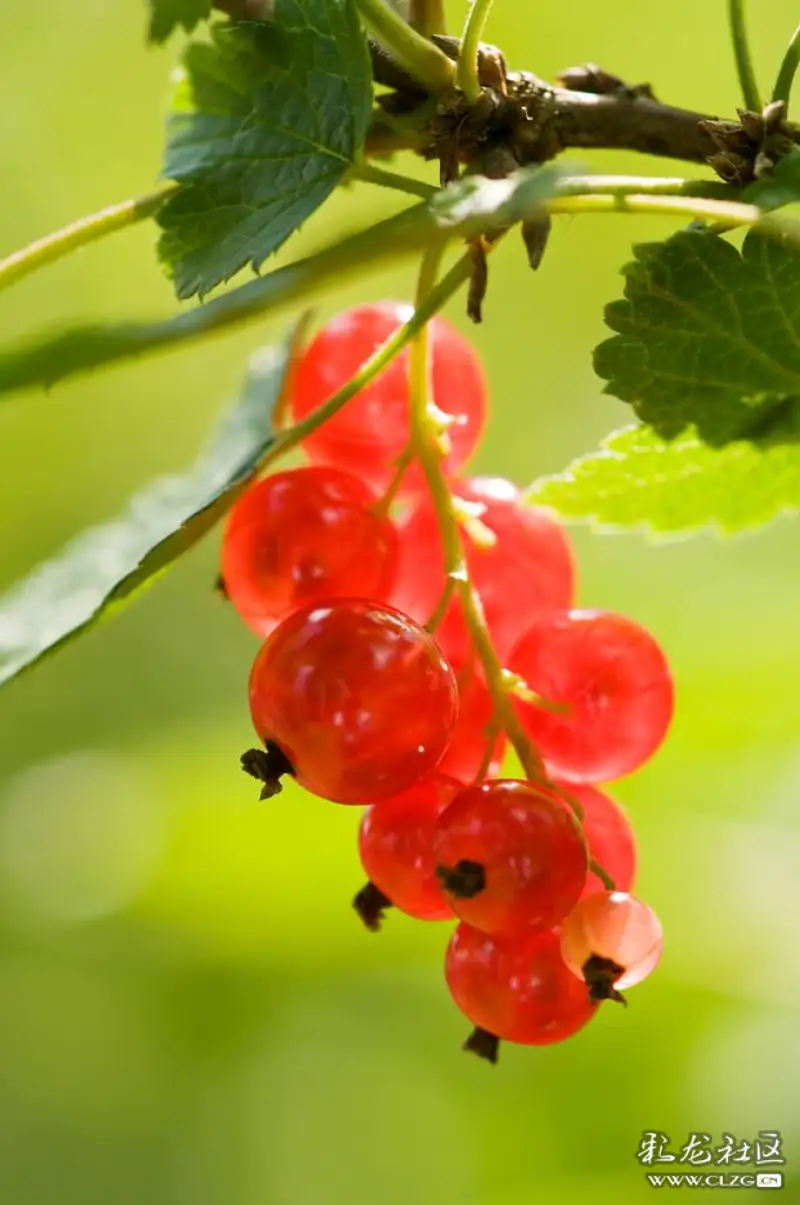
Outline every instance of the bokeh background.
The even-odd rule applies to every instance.
[[[440,967],[449,927],[392,919],[378,939],[361,930],[348,904],[361,879],[355,852],[356,812],[309,799],[294,789],[260,807],[236,760],[251,739],[244,686],[255,643],[211,592],[218,539],[214,536],[124,614],[0,693],[0,1200],[17,1205],[409,1205],[527,1205],[531,1202],[646,1201],[652,1192],[635,1155],[643,1129],[663,1130],[681,1145],[691,1130],[751,1139],[759,1129],[782,1129],[788,1162],[785,1198],[800,1199],[800,1015],[798,796],[800,792],[800,564],[796,523],[787,519],[758,535],[723,544],[711,535],[650,547],[639,534],[608,538],[577,530],[584,603],[623,610],[653,628],[671,656],[680,693],[676,723],[662,754],[614,792],[630,809],[641,841],[640,891],[663,915],[668,944],[659,974],[562,1048],[506,1049],[495,1071],[458,1051],[467,1027],[447,998]],[[142,2],[78,0],[34,7],[14,1],[0,5],[0,256],[85,212],[150,189],[158,172],[167,80],[178,48],[146,49]],[[85,525],[113,516],[144,481],[188,464],[255,346],[279,337],[284,323],[267,322],[204,345],[5,402],[0,413],[0,588],[9,585]],[[514,238],[493,256],[485,325],[470,332],[485,357],[495,408],[475,467],[526,482],[562,466],[628,418],[622,406],[602,396],[589,359],[633,242],[665,236],[674,226],[663,220],[605,217],[559,221],[542,272],[531,276]],[[545,74],[591,59],[635,81],[647,79],[674,102],[728,114],[738,101],[721,0],[568,0],[524,4],[498,0],[488,32],[518,65]],[[78,255],[0,296],[2,342],[69,319],[168,316],[177,307],[153,257],[154,228],[146,224]],[[291,258],[404,202],[364,186],[334,199],[281,254]],[[793,0],[750,5],[757,63],[766,87],[799,13]],[[319,318],[359,299],[410,295],[414,270],[408,264],[322,298]],[[632,155],[586,157],[597,169],[646,170]],[[466,5],[449,5],[457,29]],[[459,303],[449,315],[466,330]]]

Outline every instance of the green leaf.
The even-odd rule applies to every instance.
[[[716,447],[740,439],[774,442],[795,441],[800,434],[800,253],[787,237],[766,237],[755,229],[746,236],[741,253],[730,243],[709,233],[684,231],[661,243],[636,246],[634,262],[625,267],[625,300],[612,303],[606,310],[606,323],[618,334],[595,349],[595,371],[608,382],[606,391],[631,404],[638,417],[669,440],[693,425],[702,440]]]
[[[743,193],[742,200],[768,210],[773,210],[800,201],[800,151],[794,150],[780,159],[770,174],[750,184]]]
[[[58,333],[47,332],[18,346],[0,350],[0,394],[37,386],[50,386],[60,380],[135,356],[167,350],[281,310],[335,285],[377,270],[397,259],[417,253],[436,240],[470,239],[536,213],[540,203],[558,192],[559,170],[554,168],[524,170],[505,180],[470,178],[441,192],[430,202],[420,204],[335,243],[311,257],[287,265],[262,278],[250,281],[207,303],[160,322],[86,324]]]
[[[240,399],[224,416],[215,434],[192,468],[185,474],[159,480],[132,500],[126,513],[115,521],[84,532],[56,558],[39,568],[0,599],[0,686],[113,613],[194,545],[226,512],[253,477],[273,441],[272,412],[281,393],[297,331],[282,347],[264,349],[253,357]]]
[[[565,519],[586,520],[603,529],[640,528],[656,533],[683,533],[710,528],[728,535],[758,527],[786,513],[800,511],[800,445],[772,447],[762,450],[747,442],[732,443],[722,449],[711,449],[691,432],[665,443],[651,429],[634,425],[611,434],[597,451],[576,460],[561,474],[536,481],[525,498],[530,503],[551,508]]]
[[[209,18],[211,11],[211,0],[149,0],[151,13],[149,31],[149,38],[152,42],[161,43],[167,40],[173,31],[181,25],[189,33],[201,20]]]
[[[371,109],[371,75],[366,43],[352,0],[276,0],[273,21],[215,25],[209,41],[189,44],[169,123],[164,175],[183,184],[157,214],[163,230],[159,251],[182,298],[205,293],[251,263],[256,270],[328,197],[353,164],[362,147]]]

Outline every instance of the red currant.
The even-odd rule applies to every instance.
[[[654,911],[646,904],[623,892],[603,892],[583,898],[564,923],[561,934],[561,949],[566,966],[589,985],[589,995],[593,1000],[612,999],[625,1002],[618,990],[638,984],[654,969],[660,958],[663,941],[662,926]]]
[[[453,495],[465,506],[464,541],[469,573],[482,601],[492,639],[501,659],[505,659],[516,640],[536,618],[571,607],[576,586],[574,561],[564,532],[546,513],[523,505],[519,490],[505,479],[474,477],[453,484]],[[430,499],[423,500],[399,526],[400,557],[392,603],[422,623],[429,619],[444,588],[443,553],[437,519]],[[447,655],[459,663],[467,660],[471,646],[458,602],[453,601],[436,635]]]
[[[459,716],[447,750],[438,768],[439,772],[449,775],[465,784],[473,782],[486,759],[489,739],[488,735],[493,716],[493,705],[489,691],[473,660],[461,667],[454,667],[459,695]],[[499,734],[492,739],[491,755],[483,777],[494,778],[499,772],[507,740],[503,734]]]
[[[366,809],[362,819],[359,834],[359,849],[362,866],[371,882],[356,896],[355,907],[368,928],[379,929],[383,909],[392,904],[408,915],[423,920],[439,920],[452,918],[453,914],[436,876],[433,846],[436,821],[461,786],[455,779],[436,774],[420,781],[403,793]]]
[[[329,598],[361,596],[381,600],[387,598],[394,578],[397,557],[396,534],[390,520],[375,511],[376,498],[359,479],[335,467],[300,467],[263,479],[245,492],[230,513],[222,548],[222,575],[227,595],[247,623],[260,635],[267,635],[281,619],[300,607]]]
[[[610,875],[619,891],[631,891],[634,882],[636,869],[636,847],[632,827],[624,811],[614,800],[591,785],[574,783],[562,783],[563,790],[571,795],[581,806],[584,812],[582,823],[591,859],[598,864]],[[605,890],[604,884],[591,870],[582,895],[592,894]]]
[[[514,700],[522,723],[545,757],[554,777],[574,781],[604,782],[631,772],[647,760],[661,743],[669,726],[673,708],[673,687],[667,662],[656,640],[640,626],[618,615],[596,611],[577,610],[543,619],[534,624],[513,649],[507,665],[525,680],[530,688],[545,699],[568,706],[567,714],[559,714],[522,699]]]
[[[363,599],[346,599],[304,608],[283,621],[267,639],[256,657],[250,676],[250,708],[255,729],[268,750],[245,753],[243,767],[264,781],[266,794],[274,793],[276,776],[289,772],[312,793],[343,803],[362,804],[382,800],[405,790],[436,767],[444,752],[457,716],[457,690],[454,676],[433,638],[415,623],[392,608]]]
[[[589,1000],[585,988],[567,968],[561,955],[558,936],[553,932],[489,935],[462,923],[454,933],[447,951],[445,971],[447,983],[455,1003],[476,1028],[465,1047],[491,1060],[496,1061],[498,1038],[524,1044],[543,1045],[562,1041],[575,1033],[594,1016],[597,1006]]]
[[[462,790],[439,818],[434,846],[438,875],[454,912],[469,924],[488,933],[543,930],[558,924],[572,909],[580,896],[587,878],[588,856],[584,835],[572,811],[556,793],[524,781],[496,780]]]
[[[349,402],[346,406],[304,441],[304,448],[313,461],[340,465],[382,490],[392,478],[395,462],[409,442],[409,401],[408,348]],[[297,364],[292,380],[292,404],[296,421],[307,417],[350,379],[362,365],[412,315],[412,307],[397,301],[356,307],[333,318],[315,337]],[[451,476],[460,469],[478,443],[485,422],[486,386],[480,363],[471,345],[446,320],[436,317],[430,324],[432,398],[440,410],[455,420],[446,432],[452,448],[443,465]],[[405,475],[402,488],[405,493],[419,489],[423,480],[419,466],[413,465]]]

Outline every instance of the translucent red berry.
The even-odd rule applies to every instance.
[[[560,922],[572,909],[582,893],[587,877],[588,855],[583,833],[571,809],[553,792],[522,780],[496,780],[462,790],[439,818],[434,848],[440,881],[455,913],[470,925],[490,933],[549,929]]]
[[[623,892],[603,892],[583,898],[564,923],[561,934],[561,950],[566,965],[589,986],[589,994],[593,1000],[612,998],[625,1002],[618,990],[638,984],[654,969],[660,958],[663,941],[663,930],[657,915],[648,905]]]
[[[551,931],[535,934],[489,935],[462,923],[454,933],[447,951],[445,971],[447,984],[457,1006],[477,1029],[465,1046],[494,1062],[496,1058],[497,1039],[532,1045],[543,1045],[562,1041],[575,1033],[594,1016],[598,1006],[589,1000],[585,987],[568,969],[561,955],[558,936]]]
[[[256,658],[250,675],[250,706],[254,727],[266,746],[266,754],[255,750],[245,755],[244,768],[264,780],[266,793],[274,789],[274,773],[293,773],[302,786],[314,793],[342,803],[365,804],[397,795],[434,770],[446,747],[457,716],[457,690],[453,673],[432,637],[411,620],[393,609],[368,600],[349,599],[306,607],[284,620],[266,640]]]
[[[222,546],[222,574],[227,596],[248,624],[262,636],[270,633],[277,621],[304,605],[339,597],[365,597],[386,600],[394,578],[397,555],[396,534],[390,520],[375,511],[376,497],[361,480],[342,470],[327,466],[297,468],[265,478],[245,492],[230,513]]]
[[[384,489],[393,476],[395,462],[409,441],[409,405],[408,348],[343,408],[303,442],[304,449],[313,461],[338,465],[364,478],[378,489]],[[292,382],[292,403],[295,420],[306,418],[349,380],[368,358],[412,315],[412,307],[398,301],[356,307],[333,318],[316,336],[296,365]],[[446,432],[452,448],[443,465],[450,476],[458,472],[478,443],[485,422],[486,388],[482,367],[472,346],[446,321],[437,317],[430,322],[431,385],[433,402],[444,413],[455,420]],[[403,480],[403,492],[420,489],[423,479],[418,466],[411,467]]]
[[[667,662],[656,640],[643,628],[623,616],[597,611],[578,610],[549,617],[535,623],[513,648],[507,666],[525,680],[532,691],[549,701],[567,706],[563,715],[523,700],[514,700],[523,725],[546,759],[553,776],[572,781],[605,782],[631,772],[648,759],[664,739],[673,712],[673,686]]]
[[[579,803],[583,810],[582,826],[589,849],[590,859],[599,864],[612,878],[617,890],[627,892],[633,888],[636,869],[636,848],[634,834],[629,820],[622,808],[607,795],[589,784],[563,783],[560,787]],[[593,894],[606,889],[602,881],[590,870],[582,895]]]
[[[575,596],[575,565],[564,531],[544,512],[522,504],[520,492],[512,483],[500,478],[473,477],[454,483],[452,493],[464,508],[462,528],[470,576],[479,592],[494,645],[503,660],[517,639],[537,618],[570,608]],[[428,621],[444,588],[443,552],[438,524],[430,499],[426,498],[398,525],[400,556],[392,603],[421,622]],[[458,663],[467,660],[471,646],[458,603],[454,599],[436,635],[447,655]]]
[[[378,928],[384,908],[393,905],[408,915],[423,920],[439,920],[452,918],[453,914],[437,878],[433,849],[436,821],[461,786],[455,779],[436,774],[418,782],[407,791],[368,808],[363,815],[359,832],[359,854],[370,883],[356,896],[355,906],[368,928]]]
[[[493,716],[493,706],[488,688],[473,658],[461,667],[454,666],[459,696],[459,715],[446,752],[438,768],[440,773],[450,775],[464,784],[471,784],[485,764],[484,778],[494,778],[499,772],[506,743],[505,735],[499,733],[493,737],[488,762],[489,730]]]

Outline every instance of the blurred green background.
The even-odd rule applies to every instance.
[[[217,545],[214,537],[126,613],[0,693],[0,1200],[16,1205],[409,1205],[526,1205],[530,1202],[646,1201],[652,1192],[635,1157],[643,1129],[663,1130],[681,1145],[691,1130],[751,1139],[760,1128],[783,1130],[789,1198],[800,1200],[800,962],[797,958],[800,623],[797,526],[786,520],[761,535],[723,544],[710,536],[652,547],[637,535],[605,538],[576,530],[584,603],[623,610],[653,628],[670,654],[679,686],[677,722],[663,753],[614,793],[631,808],[641,847],[640,891],[663,916],[668,942],[659,974],[562,1048],[507,1048],[496,1071],[458,1052],[467,1027],[447,998],[440,966],[449,928],[392,918],[379,939],[362,932],[348,904],[361,879],[355,852],[356,812],[287,792],[261,807],[236,758],[251,741],[244,686],[255,643],[211,592]],[[65,0],[38,10],[17,2],[0,5],[0,256],[81,214],[150,188],[158,171],[167,80],[177,49],[145,49],[143,3]],[[0,588],[86,525],[114,515],[143,481],[188,463],[255,346],[280,336],[281,324],[265,323],[218,341],[5,403],[0,414]],[[495,412],[475,466],[521,482],[556,469],[629,417],[593,379],[589,351],[603,334],[602,303],[616,296],[631,243],[668,234],[666,221],[609,217],[559,221],[542,272],[532,277],[514,238],[493,256],[485,325],[470,332],[486,359]],[[738,99],[721,0],[497,1],[487,36],[507,48],[512,63],[546,75],[589,58],[684,105],[730,114]],[[177,310],[153,255],[154,230],[148,224],[80,254],[0,296],[2,341],[77,317],[151,317]],[[284,261],[404,202],[364,186],[336,198],[287,248]],[[793,0],[751,5],[754,46],[766,87],[799,13]],[[410,293],[414,270],[408,265],[324,297],[319,317],[357,300]],[[597,169],[648,170],[645,161],[610,155],[590,158]],[[466,330],[459,300],[449,315]],[[449,6],[457,28],[466,5]]]

